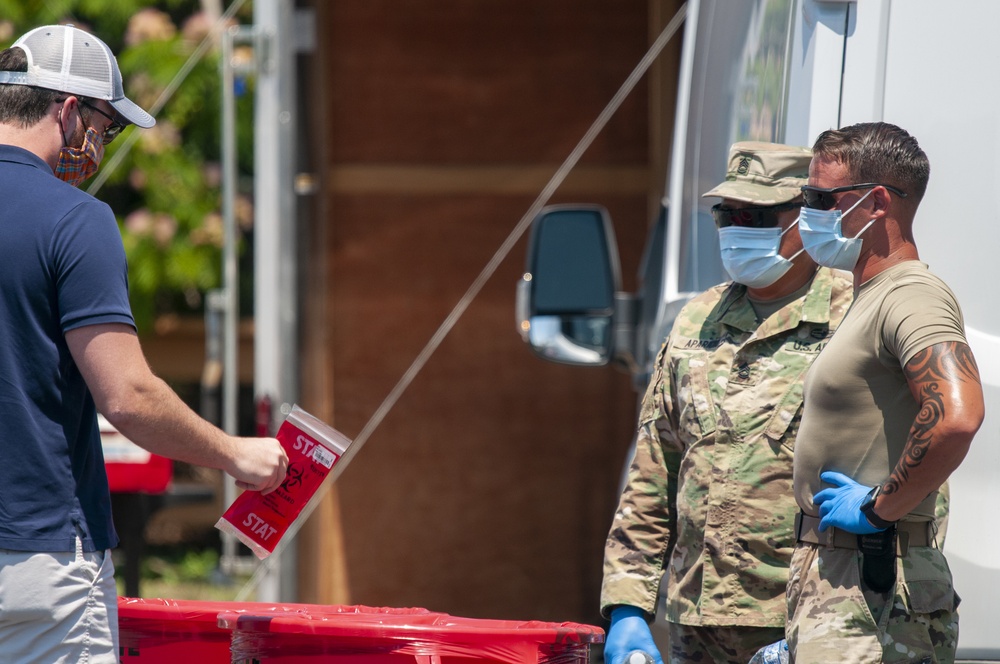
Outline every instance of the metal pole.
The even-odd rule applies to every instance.
[[[221,289],[213,289],[206,294],[204,319],[205,323],[205,362],[203,366],[200,384],[201,388],[201,397],[200,412],[201,416],[216,426],[221,426],[221,392],[223,359],[222,358],[222,314],[225,305]]]
[[[222,178],[224,239],[223,256],[223,288],[225,305],[224,328],[224,380],[223,430],[235,436],[238,432],[237,414],[238,390],[238,338],[239,304],[238,261],[237,251],[238,240],[235,216],[236,181],[235,105],[234,78],[232,63],[233,41],[237,28],[231,28],[223,35],[223,91],[222,106],[223,118],[222,141]]]
[[[223,350],[222,429],[233,436],[238,433],[238,340],[239,306],[238,263],[237,251],[238,241],[235,214],[236,180],[235,101],[233,62],[233,42],[238,28],[232,26],[223,33],[221,42],[222,114],[222,204],[224,237],[222,286],[223,312]],[[237,543],[232,535],[223,534],[223,567],[231,565],[236,555]],[[236,496],[236,489],[233,479],[224,477],[224,504],[231,505]]]
[[[275,422],[281,421],[297,398],[298,384],[298,320],[296,217],[294,194],[296,105],[295,0],[255,0],[253,7],[258,49],[255,109],[254,156],[255,193],[254,252],[255,306],[255,393],[258,398],[269,398],[275,410]],[[265,561],[268,577],[258,590],[258,601],[296,601],[296,551],[293,543]]]

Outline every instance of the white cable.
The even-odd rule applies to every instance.
[[[278,553],[293,539],[319,503],[332,483],[379,425],[454,326],[487,281],[506,257],[575,165],[681,25],[686,15],[686,2],[666,26],[628,77],[505,240],[382,403],[374,413],[343,456],[334,467],[326,480],[276,546],[273,554],[262,563],[236,596],[235,601],[243,601],[256,588]]]

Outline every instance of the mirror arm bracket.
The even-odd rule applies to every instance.
[[[635,353],[636,335],[636,330],[640,312],[640,299],[636,294],[618,291],[614,294],[613,333],[613,358],[615,362],[624,366],[629,372],[633,372],[636,367]]]

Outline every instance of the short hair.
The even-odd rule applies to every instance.
[[[38,123],[45,115],[52,103],[67,95],[63,92],[18,84],[0,84],[0,123],[19,124],[23,127],[29,127]],[[27,71],[27,58],[21,47],[11,47],[0,52],[0,71]]]
[[[915,138],[906,131],[895,125],[884,122],[854,124],[845,128],[823,131],[813,145],[813,155],[830,158],[846,166],[849,174],[855,183],[876,183],[895,186],[903,191],[914,205],[921,200],[926,190],[930,172],[929,160]]]

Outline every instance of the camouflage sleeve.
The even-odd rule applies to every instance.
[[[612,606],[623,604],[635,606],[652,615],[655,611],[658,588],[675,529],[677,477],[682,453],[675,434],[676,428],[670,395],[673,391],[669,371],[664,370],[669,362],[666,351],[670,344],[665,344],[656,361],[655,370],[643,400],[634,454],[605,547],[604,574],[601,597],[601,613],[607,617]]]

